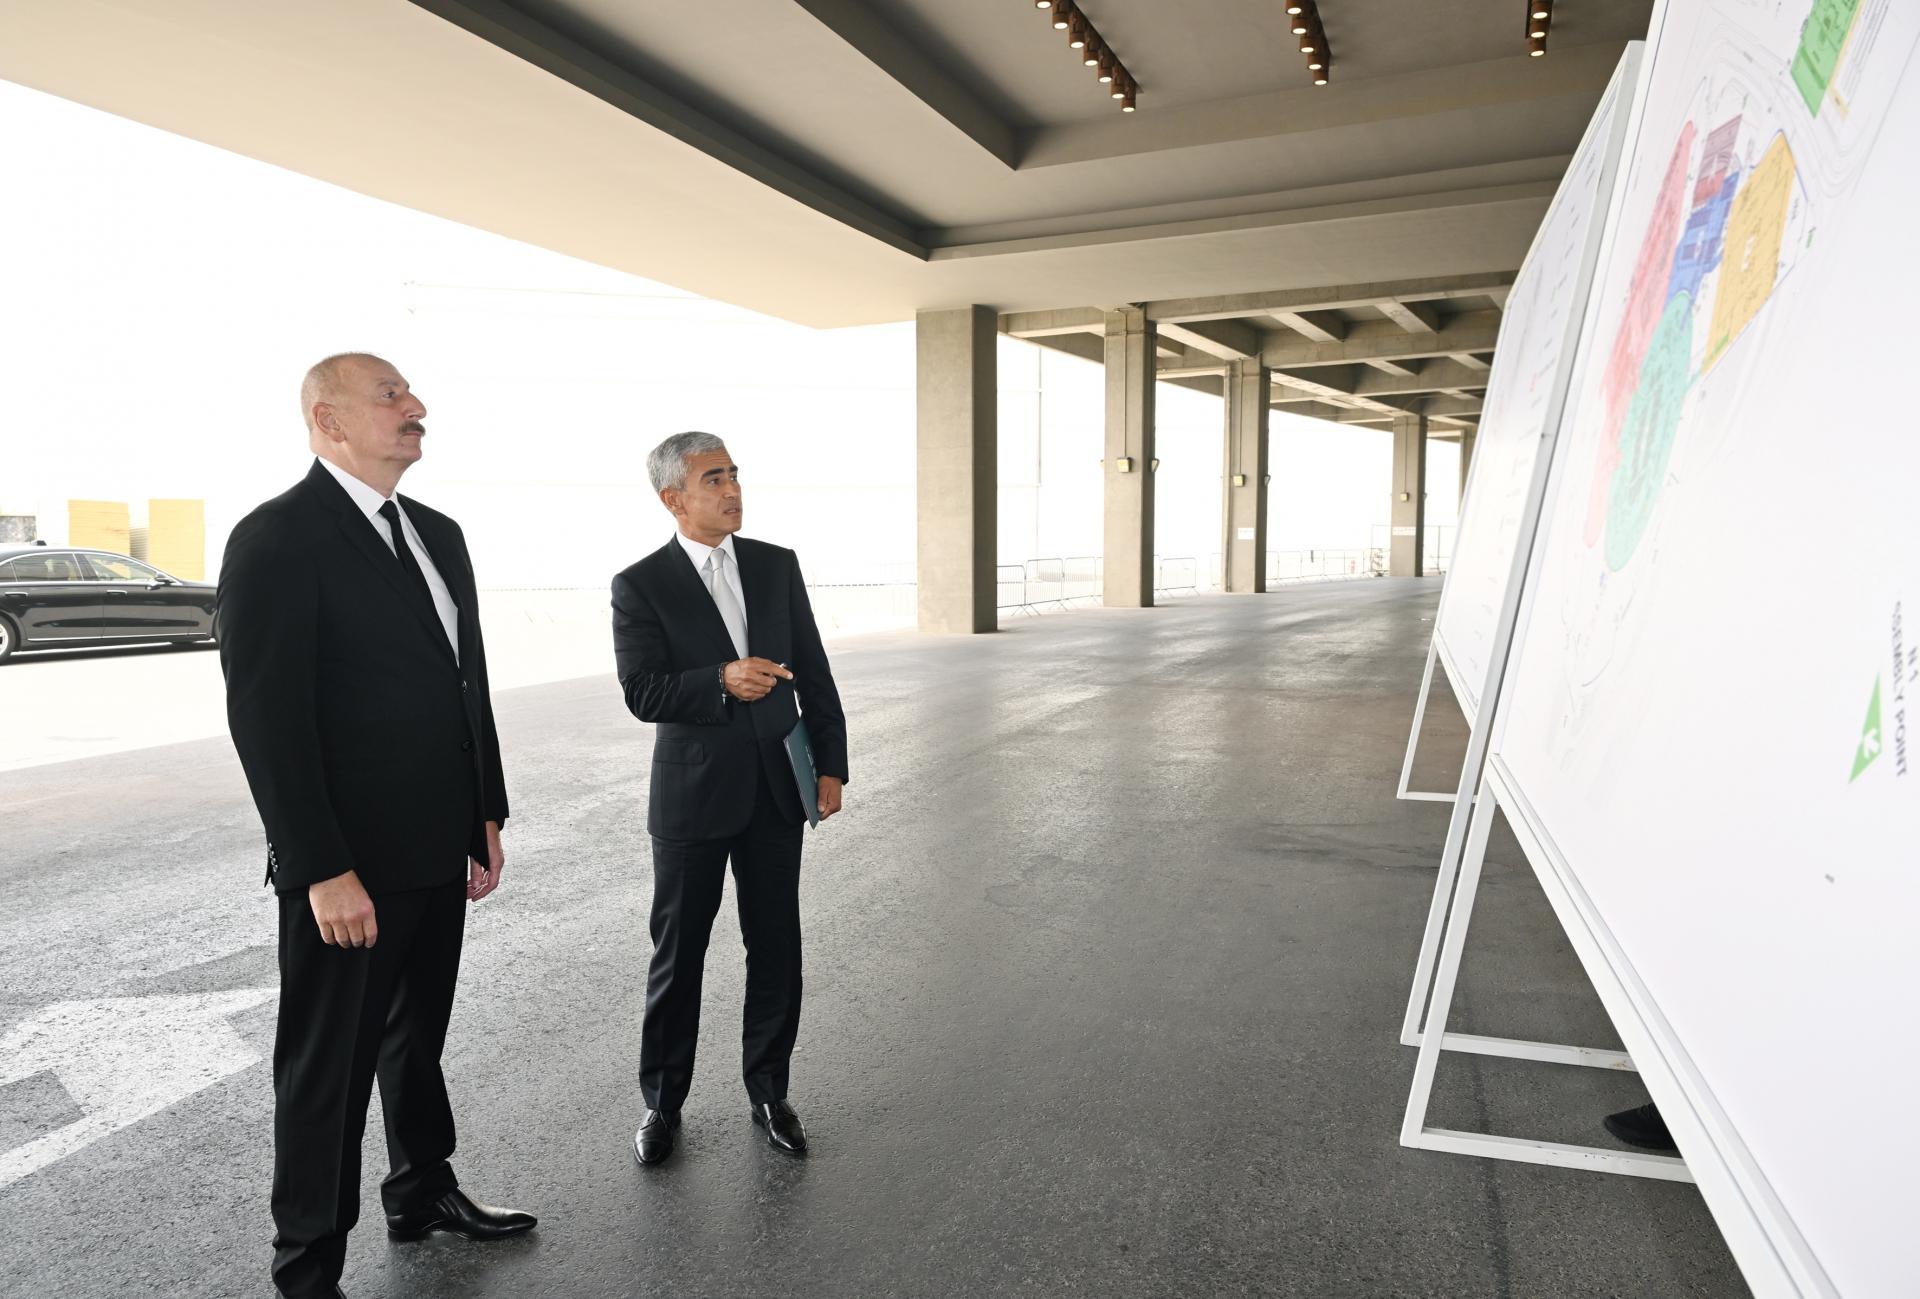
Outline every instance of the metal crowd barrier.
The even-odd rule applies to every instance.
[[[1387,570],[1387,551],[1380,547],[1267,551],[1267,586],[1296,582],[1340,580],[1384,576]]]

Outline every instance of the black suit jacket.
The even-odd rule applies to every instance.
[[[736,536],[733,546],[742,587],[750,655],[786,663],[795,676],[750,705],[733,699],[720,686],[720,670],[738,655],[712,598],[677,538],[616,576],[611,584],[617,673],[629,708],[638,719],[656,724],[647,828],[653,836],[680,841],[729,837],[744,830],[753,812],[758,768],[764,772],[782,815],[792,824],[805,818],[783,740],[804,711],[818,775],[848,778],[845,716],[793,551]]]
[[[476,584],[461,530],[452,519],[404,496],[404,508],[459,607],[457,664],[439,618],[401,584],[407,579],[394,555],[338,482],[316,461],[304,481],[249,513],[230,535],[219,580],[216,627],[226,684],[230,730],[270,843],[269,878],[286,892],[353,870],[373,894],[443,884],[461,875],[468,855],[485,860],[485,821],[505,822],[508,810],[477,611]]]

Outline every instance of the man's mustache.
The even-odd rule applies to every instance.
[[[417,421],[407,421],[400,426],[400,431],[404,434],[412,433],[413,434],[424,435],[425,431],[423,424]]]

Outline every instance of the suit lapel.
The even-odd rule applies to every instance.
[[[359,510],[345,491],[317,461],[307,478],[316,495],[335,515],[340,532],[390,587],[441,649],[451,657],[451,648],[430,601],[424,601],[408,590],[405,575],[395,555],[374,532],[374,526]]]
[[[732,661],[737,655],[731,636],[701,575],[677,539],[672,539],[658,554],[667,574],[666,581],[690,610],[693,618],[722,652],[725,661]],[[749,637],[751,633],[752,622],[749,618]]]

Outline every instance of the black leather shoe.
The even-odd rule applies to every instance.
[[[808,1146],[804,1129],[794,1109],[784,1099],[773,1103],[753,1106],[752,1122],[766,1129],[769,1144],[775,1149],[787,1154],[798,1156],[806,1154]]]
[[[649,1165],[660,1163],[672,1153],[675,1144],[674,1133],[681,1125],[680,1113],[648,1109],[634,1139],[635,1156],[640,1164]]]
[[[1603,1123],[1608,1132],[1624,1143],[1645,1149],[1669,1153],[1677,1153],[1677,1147],[1655,1104],[1650,1103],[1606,1116]]]
[[[400,1241],[419,1240],[434,1231],[445,1231],[473,1241],[493,1240],[523,1233],[537,1224],[536,1216],[522,1211],[478,1204],[457,1188],[422,1208],[408,1213],[387,1215],[389,1239]]]

